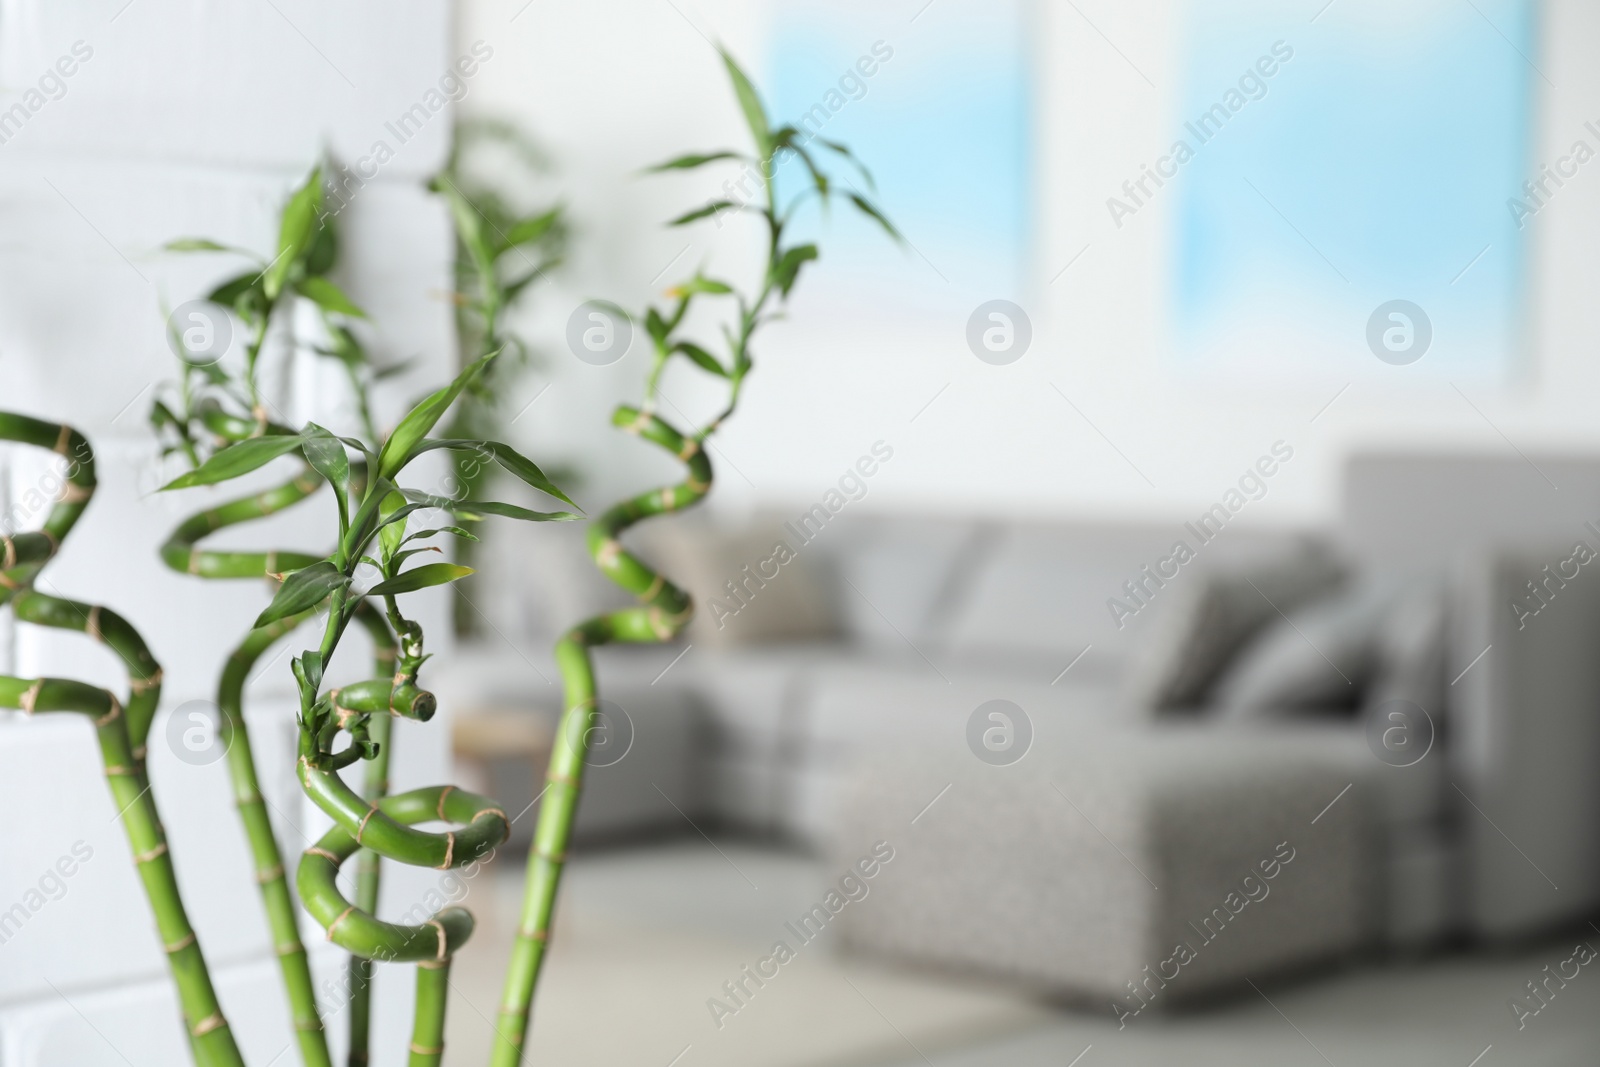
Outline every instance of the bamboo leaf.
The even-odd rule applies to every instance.
[[[813,139],[825,147],[849,161],[863,177],[869,188],[876,192],[875,181],[870,171],[860,159],[845,144],[818,136]]]
[[[374,586],[365,593],[369,596],[391,596],[457,581],[475,572],[472,568],[449,563],[434,563],[420,566]]]
[[[857,209],[879,223],[892,238],[898,242],[902,240],[901,235],[893,225],[877,208],[864,198],[854,193],[849,193],[848,196]]]
[[[647,311],[646,320],[646,329],[659,351],[664,348],[664,343],[670,328],[657,310],[652,307]]]
[[[673,346],[673,351],[681,352],[698,366],[709,372],[725,378],[728,376],[728,372],[711,354],[701,347],[691,342],[685,341],[680,341]]]
[[[265,300],[264,291],[261,282],[262,275],[258,270],[238,275],[220,284],[207,295],[206,299],[221,306],[233,309],[243,317],[248,316],[253,309],[262,305]]]
[[[311,276],[301,280],[296,287],[299,292],[313,301],[327,311],[354,317],[366,318],[366,313],[353,302],[337,285],[321,276]]]
[[[255,620],[254,627],[259,628],[275,621],[313,609],[335,591],[349,585],[351,579],[344,574],[329,560],[322,560],[308,567],[292,572],[279,588],[272,602]]]
[[[571,512],[539,512],[507,503],[495,501],[467,501],[455,506],[454,512],[464,518],[481,518],[486,515],[490,515],[527,521],[543,522],[558,521],[573,521],[582,517]]]
[[[408,542],[433,536],[443,533],[448,533],[463,539],[476,542],[480,540],[477,536],[462,528],[452,526],[421,530],[408,535],[403,539]]]
[[[392,556],[404,542],[404,519],[418,506],[406,503],[406,498],[398,492],[390,491],[380,504],[381,525],[379,531],[380,546],[385,557]]]
[[[771,156],[771,136],[765,111],[753,84],[728,52],[720,50],[737,98],[756,145],[758,156],[764,160]]]
[[[545,213],[527,218],[517,222],[505,235],[504,248],[512,248],[525,244],[534,242],[545,236],[559,220],[562,214],[562,208],[558,207]]]
[[[725,210],[737,210],[739,205],[727,200],[715,200],[699,208],[685,213],[669,221],[667,225],[671,227],[681,226],[716,214]]]
[[[697,274],[693,279],[668,290],[666,295],[677,298],[699,294],[727,294],[733,292],[732,287],[726,283]]]
[[[319,166],[313,168],[306,180],[291,196],[282,213],[277,254],[263,275],[264,291],[269,300],[277,298],[292,269],[308,246],[313,236],[322,199],[321,171]]]
[[[379,456],[379,477],[391,478],[414,457],[413,450],[439,420],[469,382],[492,360],[499,354],[498,350],[477,360],[458,375],[454,381],[427,397],[404,417],[384,445]]]
[[[673,170],[684,170],[697,168],[707,163],[727,159],[738,159],[745,158],[739,153],[725,150],[708,153],[696,153],[686,154],[645,169],[647,173],[657,173]]]
[[[486,453],[500,466],[530,486],[576,508],[576,503],[561,490],[536,464],[509,445],[497,441],[461,439],[428,439],[419,443],[415,450],[415,454],[441,448],[459,451]]]
[[[162,487],[160,491],[165,491],[218,483],[236,478],[262,467],[273,460],[300,448],[304,441],[301,435],[274,435],[243,440],[217,451],[199,467],[180,476]]]
[[[491,501],[459,501],[426,493],[418,490],[402,489],[401,491],[415,508],[438,508],[468,520],[479,520],[489,515],[521,519],[525,521],[570,521],[582,517],[569,512],[536,512],[507,503]]]
[[[181,238],[168,242],[163,246],[164,250],[174,252],[230,252],[242,254],[255,258],[254,254],[247,250],[223,244],[204,238]]]
[[[329,431],[311,422],[303,435],[301,449],[308,463],[330,483],[337,498],[342,530],[349,512],[348,495],[351,468],[344,444]]]
[[[806,262],[816,260],[819,254],[816,244],[806,244],[787,249],[780,258],[773,271],[774,279],[779,286],[782,293],[786,298],[796,281],[800,270]]]

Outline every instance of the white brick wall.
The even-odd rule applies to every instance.
[[[174,371],[160,313],[240,265],[226,258],[160,255],[157,248],[172,236],[203,235],[270,253],[282,200],[323,148],[352,164],[383,140],[394,152],[342,213],[341,283],[373,316],[372,348],[378,360],[414,360],[411,371],[385,384],[378,401],[381,420],[448,374],[454,358],[449,304],[451,239],[447,216],[420,183],[442,163],[449,144],[449,106],[432,113],[401,143],[391,126],[429,95],[456,56],[444,0],[237,3],[203,0],[96,0],[64,6],[40,0],[0,0],[0,377],[3,408],[73,422],[95,443],[101,484],[91,509],[46,577],[52,592],[115,606],[139,627],[166,668],[164,713],[185,700],[211,697],[220,663],[268,597],[257,583],[203,583],[164,571],[155,549],[179,519],[202,505],[205,494],[153,495],[160,476],[145,420],[154,387]],[[186,1057],[163,961],[85,722],[0,714],[0,809],[11,813],[0,833],[0,910],[22,899],[76,842],[93,853],[0,949],[0,1066],[174,1064]],[[165,751],[158,719],[150,761],[186,898],[233,1026],[251,1063],[293,1062],[287,1014],[223,766],[189,767]],[[286,852],[297,853],[326,823],[303,803],[291,773],[293,735],[286,655],[253,687],[249,713],[266,795],[287,815],[278,828]],[[21,674],[52,673],[121,685],[114,659],[87,641],[0,625],[0,662]],[[450,780],[444,717],[429,725],[401,724],[393,776],[398,788]],[[313,359],[299,358],[273,399],[294,418],[338,419],[340,388]],[[239,532],[238,545],[320,547],[331,519],[323,502]],[[379,987],[393,1047],[379,1040],[377,1063],[401,1057],[412,986],[408,969],[396,969]],[[7,506],[39,477],[45,457],[11,448],[0,453],[0,498]],[[385,897],[406,900],[432,884],[427,873],[390,868]],[[434,651],[448,647],[444,597],[420,605]],[[342,955],[322,948],[320,967],[340,974]]]

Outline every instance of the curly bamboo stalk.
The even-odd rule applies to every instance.
[[[198,1062],[213,1067],[243,1067],[243,1061],[217,999],[206,962],[186,913],[145,762],[146,741],[160,696],[161,671],[136,629],[110,609],[35,592],[31,585],[80,517],[96,486],[92,451],[85,438],[67,426],[0,412],[0,438],[51,450],[69,459],[66,489],[38,532],[3,538],[6,568],[0,574],[0,604],[10,600],[18,620],[82,633],[105,644],[121,659],[130,679],[127,708],[109,691],[68,679],[0,677],[0,706],[19,708],[29,714],[67,712],[87,715],[95,726],[108,785],[133,853],[178,992],[186,1035]]]
[[[283,858],[259,785],[250,737],[243,712],[243,690],[251,669],[268,650],[316,615],[310,610],[252,630],[228,658],[218,684],[217,699],[236,804],[246,832],[301,1051],[307,1065],[331,1064],[306,950],[299,934],[295,904],[285,873]],[[201,538],[228,527],[265,518],[312,496],[325,480],[307,465],[292,479],[276,487],[202,511],[181,522],[162,548],[162,559],[174,570],[206,578],[267,578],[280,581],[285,573],[311,564],[320,557],[292,551],[203,551],[195,547]],[[372,969],[369,961],[355,958],[349,963],[350,1026],[348,1064],[357,1067],[368,1062]],[[375,609],[363,602],[356,614],[372,641],[375,673],[392,675],[397,651],[395,636]],[[369,766],[367,792],[374,799],[387,791],[387,768],[391,753],[388,718],[373,720],[380,753]],[[360,905],[375,909],[380,876],[377,855],[367,850],[362,856]],[[230,437],[243,431],[242,440],[261,432],[288,432],[281,427],[213,417],[213,428]]]
[[[554,742],[528,866],[522,911],[503,988],[491,1061],[493,1067],[516,1067],[521,1062],[533,997],[549,942],[556,898],[576,815],[597,696],[592,648],[611,643],[662,643],[674,639],[693,615],[691,597],[624,547],[619,535],[644,519],[694,506],[709,492],[714,475],[703,444],[736,410],[742,384],[752,365],[750,343],[757,329],[770,318],[769,303],[786,299],[804,264],[818,257],[816,245],[783,246],[783,231],[796,205],[813,192],[825,203],[836,191],[807,150],[804,135],[792,125],[772,129],[754,86],[726,52],[721,55],[756,148],[754,157],[732,152],[687,155],[663,164],[655,170],[688,170],[720,159],[739,159],[759,169],[764,203],[759,207],[720,200],[679,217],[672,226],[727,212],[756,214],[765,222],[767,262],[758,293],[748,300],[726,283],[700,275],[668,292],[677,302],[664,313],[652,307],[643,318],[655,349],[642,407],[619,406],[612,415],[612,424],[673,454],[688,467],[688,477],[680,483],[642,493],[607,510],[590,524],[587,549],[601,573],[642,602],[638,606],[591,618],[573,627],[556,643],[555,656],[564,686],[564,708]],[[728,401],[718,415],[692,436],[675,429],[653,412],[659,381],[670,359],[677,354],[729,383]],[[730,362],[724,364],[699,344],[676,337],[693,300],[700,295],[732,297],[737,303],[737,329],[723,329]],[[801,160],[813,184],[780,213],[775,180],[779,151]],[[857,193],[849,193],[849,201],[898,239],[896,232],[879,211]],[[823,146],[854,162],[846,147],[823,140]]]

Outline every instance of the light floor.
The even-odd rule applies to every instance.
[[[1359,966],[1287,984],[1262,984],[1258,992],[1180,1014],[1139,1017],[1119,1033],[1113,1016],[1046,1008],[1000,988],[839,957],[826,932],[798,952],[739,1012],[716,1025],[706,1003],[781,938],[795,944],[782,925],[820,899],[830,876],[814,861],[779,851],[699,838],[670,844],[576,855],[570,863],[554,943],[536,1008],[529,1062],[657,1067],[1078,1067],[1172,1065],[1203,1067],[1404,1064],[1408,1067],[1590,1067],[1600,1063],[1600,960],[1590,964],[1520,1033],[1507,1002],[1546,966],[1567,959],[1584,930],[1554,942],[1490,956],[1456,955],[1409,963]],[[521,871],[491,869],[465,902],[479,918],[479,930],[455,963],[446,1063],[485,1063],[506,946],[515,923]],[[1600,948],[1600,931],[1590,929],[1587,940]]]

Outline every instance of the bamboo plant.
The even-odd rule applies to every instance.
[[[271,261],[206,239],[181,239],[167,245],[172,251],[225,253],[253,260],[249,267],[212,289],[206,299],[233,312],[247,329],[242,371],[233,372],[213,361],[194,358],[179,346],[182,371],[173,396],[155,401],[150,420],[164,438],[164,453],[181,453],[193,468],[245,440],[291,436],[296,432],[270,418],[258,384],[261,357],[273,328],[286,329],[296,303],[309,300],[323,311],[328,346],[318,350],[344,366],[362,425],[371,434],[369,383],[377,375],[350,323],[364,314],[327,276],[337,261],[337,234],[323,208],[320,167],[292,194],[281,216],[278,254]],[[235,803],[246,834],[303,1061],[309,1067],[331,1067],[331,1060],[280,847],[259,784],[243,703],[246,680],[261,656],[314,614],[309,611],[248,632],[227,659],[219,677],[216,700]],[[163,562],[178,572],[207,579],[282,579],[284,574],[316,561],[319,556],[288,550],[217,552],[198,548],[198,542],[216,531],[269,517],[311,497],[326,484],[325,476],[307,459],[293,476],[271,489],[203,510],[178,525],[161,549]],[[366,1062],[371,976],[363,961],[353,961],[350,977],[350,1062]],[[392,673],[397,653],[396,639],[379,612],[364,605],[359,617],[372,642],[376,672]],[[386,793],[389,723],[385,718],[371,728],[380,751],[369,766],[366,788],[373,797]],[[363,855],[358,897],[369,908],[375,905],[379,883],[376,857]]]
[[[503,402],[516,376],[528,369],[533,353],[526,341],[505,323],[532,286],[560,264],[568,237],[563,207],[559,206],[524,211],[515,205],[514,180],[486,178],[483,157],[497,148],[518,165],[516,178],[524,179],[547,163],[530,137],[509,122],[487,119],[466,119],[457,124],[447,165],[429,184],[448,203],[456,233],[455,280],[456,329],[461,369],[492,350],[503,353],[466,386],[450,418],[448,435],[455,438],[503,437],[505,416]],[[454,492],[476,497],[485,490],[495,465],[474,454],[453,453]],[[454,589],[455,629],[460,636],[469,636],[480,631],[465,582]],[[456,547],[456,562],[471,565],[476,554],[476,542],[462,540]]]
[[[500,501],[463,500],[400,485],[400,479],[428,452],[468,453],[498,465],[536,490],[571,505],[570,499],[531,461],[498,440],[427,436],[480,374],[499,357],[499,348],[480,354],[449,384],[424,398],[381,440],[364,401],[359,435],[338,435],[314,422],[295,429],[269,418],[254,376],[267,329],[293,293],[307,298],[341,320],[361,313],[325,275],[333,260],[320,250],[334,242],[328,220],[320,218],[321,179],[315,170],[284,210],[276,258],[222,285],[211,298],[229,303],[251,329],[242,375],[205,367],[198,388],[183,385],[183,414],[168,409],[156,419],[177,437],[173,447],[195,461],[193,468],[164,486],[168,490],[227,483],[282,459],[298,458],[301,470],[279,487],[201,512],[178,527],[164,551],[170,566],[205,577],[267,577],[280,584],[225,671],[218,698],[234,740],[229,762],[240,798],[258,799],[239,700],[245,675],[267,648],[316,616],[323,620],[320,643],[290,660],[299,696],[297,773],[304,791],[337,825],[302,856],[295,881],[302,905],[352,957],[351,1066],[368,1060],[370,961],[417,962],[416,1009],[409,1062],[416,1067],[440,1062],[449,961],[473,929],[470,913],[452,907],[415,926],[386,923],[375,916],[380,858],[447,870],[479,860],[508,834],[506,815],[493,801],[446,784],[389,796],[386,778],[393,716],[428,721],[435,709],[434,697],[416,684],[425,658],[423,627],[400,610],[401,595],[465,578],[471,569],[444,561],[404,567],[439,535],[474,538],[462,525],[416,526],[441,512],[469,524],[492,514],[536,522],[576,518],[571,511],[538,512]],[[328,1055],[276,843],[264,813],[246,820],[306,1063],[327,1063]],[[337,518],[334,549],[328,554],[203,552],[194,547],[208,532],[276,512],[309,496],[325,482],[332,490]],[[366,628],[376,646],[376,678],[329,688],[323,676],[352,621]],[[338,870],[358,851],[364,854],[353,902],[337,886]],[[367,760],[363,791],[352,789],[338,772]],[[438,819],[460,827],[440,834],[416,830],[412,824]],[[221,251],[213,241],[186,240],[176,248]],[[214,435],[208,455],[196,446],[197,426]],[[359,395],[364,395],[365,377],[352,374]],[[337,345],[332,353],[358,367]]]
[[[111,609],[39,592],[34,585],[89,503],[97,484],[93,452],[87,440],[71,426],[0,412],[0,439],[49,450],[67,461],[63,490],[38,531],[0,537],[4,558],[0,568],[0,606],[9,602],[18,621],[81,633],[105,645],[119,657],[130,681],[126,705],[108,690],[67,679],[0,676],[0,705],[33,714],[76,713],[88,717],[95,727],[108,786],[130,844],[176,986],[186,1034],[197,1062],[212,1067],[243,1067],[243,1061],[219,1004],[203,954],[185,910],[145,761],[147,740],[160,698],[162,671],[135,628]]]
[[[898,240],[898,234],[875,205],[847,182],[842,191],[822,168],[812,142],[847,162],[871,189],[871,177],[846,146],[807,133],[791,125],[773,127],[753,84],[725,51],[722,58],[751,138],[753,151],[718,151],[680,156],[651,169],[656,172],[692,170],[719,161],[735,162],[759,175],[760,196],[748,204],[721,198],[676,218],[668,225],[681,226],[732,212],[759,218],[766,251],[764,271],[751,292],[700,272],[666,292],[670,302],[648,308],[642,317],[651,343],[651,362],[641,404],[618,406],[610,423],[677,457],[687,468],[686,480],[623,500],[592,521],[586,537],[590,554],[601,573],[638,599],[639,605],[587,619],[570,629],[557,643],[555,653],[564,688],[564,710],[554,743],[528,867],[520,922],[504,984],[492,1059],[493,1067],[514,1067],[521,1062],[533,996],[550,937],[555,901],[574,822],[598,700],[591,649],[614,642],[655,643],[671,641],[690,620],[694,606],[688,594],[623,546],[618,538],[640,520],[689,508],[707,496],[714,478],[706,441],[735,412],[742,386],[753,365],[752,342],[759,328],[779,315],[805,264],[819,258],[816,244],[787,242],[785,234],[798,208],[815,196],[825,206],[840,196]],[[662,374],[677,355],[726,383],[727,399],[720,411],[701,428],[685,433],[656,412]],[[732,310],[721,326],[721,345],[687,337],[684,320],[697,300],[716,301]],[[780,204],[779,171],[784,165],[803,174],[803,189]]]

